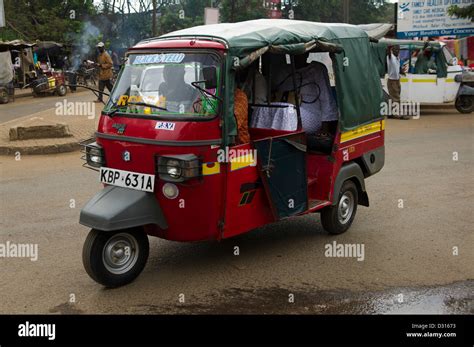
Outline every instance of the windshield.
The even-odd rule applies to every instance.
[[[147,115],[164,115],[184,117],[212,117],[217,114],[219,107],[220,79],[220,64],[219,59],[215,54],[195,53],[139,53],[129,55],[127,62],[120,75],[110,99],[105,108],[105,112],[115,111],[127,113],[135,113]],[[217,76],[217,88],[207,89],[204,80],[203,72],[204,68],[215,68]]]

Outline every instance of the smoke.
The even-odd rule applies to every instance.
[[[72,35],[72,41],[73,41],[71,58],[72,68],[73,70],[77,70],[84,59],[93,59],[95,54],[95,46],[98,42],[101,33],[98,27],[95,26],[91,21],[87,20],[83,24],[82,32]]]

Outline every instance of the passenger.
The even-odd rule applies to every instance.
[[[339,117],[337,105],[330,84],[328,71],[325,65],[319,62],[314,61],[308,64],[307,62],[309,54],[306,53],[301,55],[295,56],[296,81],[297,87],[300,91],[301,105],[300,105],[302,128],[308,135],[312,135],[329,132],[329,123],[337,121]],[[281,79],[277,88],[279,91],[289,92],[294,90],[294,85],[291,70],[291,66],[287,64],[284,70],[285,77]]]
[[[415,73],[418,74],[426,74],[436,72],[436,65],[434,61],[434,56],[432,60],[432,56],[433,54],[430,50],[426,49],[425,50],[422,54],[418,54],[418,58],[415,65]],[[429,71],[432,70],[431,72]]]
[[[247,94],[243,90],[243,86],[247,78],[248,70],[237,74],[236,83],[236,87],[234,95],[234,114],[237,122],[238,130],[238,139],[237,144],[244,144],[250,142],[250,137],[248,129],[248,98]]]

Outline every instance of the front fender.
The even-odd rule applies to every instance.
[[[156,224],[162,229],[167,229],[168,227],[166,220],[155,196],[151,193],[144,192],[115,186],[108,186],[98,193],[85,205],[80,214],[80,224],[96,229],[106,231],[110,231],[131,228],[151,224]]]
[[[460,88],[458,94],[458,96],[463,96],[465,95],[474,96],[474,87],[471,87],[467,85],[463,84]]]

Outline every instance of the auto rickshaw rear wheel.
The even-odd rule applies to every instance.
[[[65,96],[67,93],[67,89],[65,85],[63,84],[62,84],[57,87],[56,91],[59,96]]]
[[[355,184],[351,180],[347,180],[343,184],[337,198],[337,203],[334,205],[326,207],[321,211],[321,223],[326,231],[331,234],[341,234],[347,231],[350,227],[356,214],[358,202],[358,190]]]
[[[147,261],[149,253],[149,246],[148,237],[141,228],[136,228],[109,232],[93,229],[89,233],[84,244],[82,255],[84,267],[89,276],[97,282],[105,286],[110,288],[122,286],[131,282],[141,273]]]
[[[457,98],[455,102],[455,106],[458,112],[465,114],[470,113],[474,111],[474,96],[466,95],[462,95]]]

